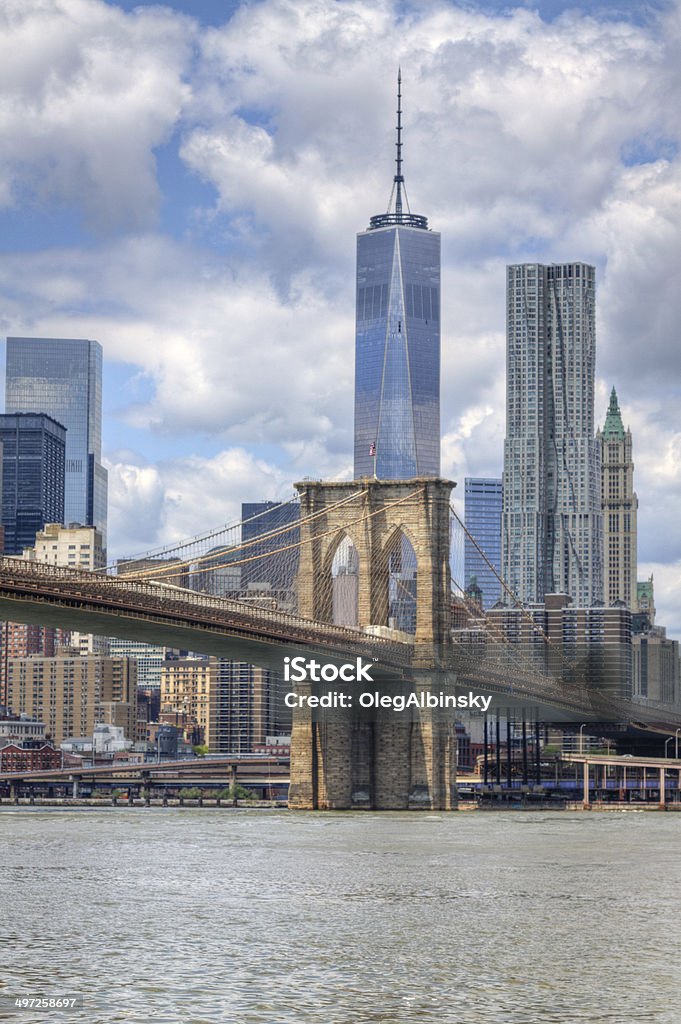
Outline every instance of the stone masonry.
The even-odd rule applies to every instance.
[[[403,481],[304,482],[296,485],[301,497],[301,539],[298,585],[299,614],[316,620],[332,621],[332,562],[341,541],[347,536],[353,542],[359,557],[358,606],[358,629],[388,626],[388,552],[393,549],[400,532],[410,541],[416,557],[416,620],[411,671],[401,678],[382,677],[374,686],[383,692],[405,694],[446,690],[450,682],[443,669],[450,639],[451,601],[449,554],[449,501],[453,482],[428,477]],[[456,738],[453,715],[450,711],[415,709],[413,715],[383,708],[369,713],[354,707],[325,714],[305,708],[295,709],[292,730],[290,807],[300,809],[453,809],[456,805]],[[306,682],[297,686],[298,694],[314,692],[315,683]],[[338,509],[331,507],[359,491],[363,492]],[[320,512],[310,523],[305,518]]]

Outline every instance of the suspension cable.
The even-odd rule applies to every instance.
[[[175,544],[171,544],[109,563],[106,567],[94,569],[94,572],[101,573],[117,567],[120,562],[132,562],[169,554],[187,547],[207,541],[222,534],[235,530],[246,523],[250,523],[262,517],[278,510],[287,505],[297,502],[299,496],[296,494],[287,499],[244,520],[240,520],[211,530],[203,534],[199,534],[192,538],[186,539]]]
[[[515,595],[458,515],[454,508],[450,503],[450,511],[463,530],[466,536],[471,542],[501,585],[504,592],[511,598],[513,605],[530,624],[535,633],[539,634],[548,646],[554,649],[566,667],[574,671],[578,663],[569,660],[564,653],[562,645],[558,645],[536,621],[531,612],[520,603]],[[491,624],[490,617],[483,611],[482,617],[486,622]],[[462,588],[462,593],[466,592]]]
[[[185,575],[185,573],[175,571],[184,568],[195,574],[205,571],[212,571],[234,565],[242,564],[242,561],[232,560],[222,563],[214,564],[203,570],[195,570],[191,568],[209,560],[214,562],[227,552],[236,553],[299,528],[329,511],[339,508],[365,493],[367,489],[363,488],[335,503],[310,515],[257,536],[251,540],[231,546],[217,553],[213,551],[201,556],[145,569],[140,571],[120,574],[121,578],[130,578],[161,577],[165,579]],[[253,556],[257,559],[271,556],[276,551],[269,551]],[[243,522],[251,522],[250,519]]]
[[[414,497],[423,491],[423,486],[398,499],[343,525],[343,529],[367,521],[391,508],[398,506]],[[326,537],[338,534],[338,526],[325,532],[271,551],[266,552],[268,558],[294,549],[299,549],[305,544],[313,543]],[[192,577],[208,572],[212,572],[220,568],[239,566],[261,559],[264,555],[254,555],[246,558],[226,562],[222,564],[191,571]],[[314,515],[327,513],[345,503],[351,499],[347,498],[342,501],[329,506]],[[163,575],[163,580],[186,576],[187,572],[175,572]],[[366,489],[350,497],[366,494]],[[313,517],[311,516],[300,522],[307,522]],[[137,579],[128,575],[127,579]],[[179,568],[174,565],[173,569]]]

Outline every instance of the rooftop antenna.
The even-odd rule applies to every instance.
[[[398,67],[397,90],[396,156],[395,160],[396,168],[386,213],[377,215],[370,218],[369,230],[392,226],[401,225],[423,229],[427,229],[428,225],[427,217],[411,213],[402,168],[402,118],[401,67]],[[393,196],[395,202],[393,211]]]
[[[401,104],[401,67],[399,67],[397,81],[397,115],[396,138],[396,173],[394,179],[394,183],[396,188],[395,207],[395,213],[399,218],[402,214],[402,187],[404,182],[404,178],[402,174],[402,128],[401,117],[402,113]]]

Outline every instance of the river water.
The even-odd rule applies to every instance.
[[[677,1024],[681,1017],[681,917],[678,896],[681,879],[681,815],[656,813],[477,812],[453,814],[311,814],[280,811],[173,809],[50,810],[3,808],[0,812],[0,971],[4,988],[0,1019],[47,1021],[285,1024],[561,1024],[568,1022]],[[15,1014],[9,995],[82,995],[83,1009]]]

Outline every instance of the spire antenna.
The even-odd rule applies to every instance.
[[[411,213],[402,167],[402,129],[402,84],[401,67],[398,67],[397,82],[397,107],[396,140],[395,144],[396,152],[395,163],[396,167],[386,213],[377,215],[370,218],[369,230],[394,226],[398,225],[428,230],[428,221],[426,217]]]
[[[394,180],[396,190],[395,201],[395,212],[398,217],[402,215],[402,188],[404,180],[402,173],[402,125],[401,118],[402,114],[401,103],[401,67],[399,67],[397,81],[397,114],[396,137],[396,172]]]

